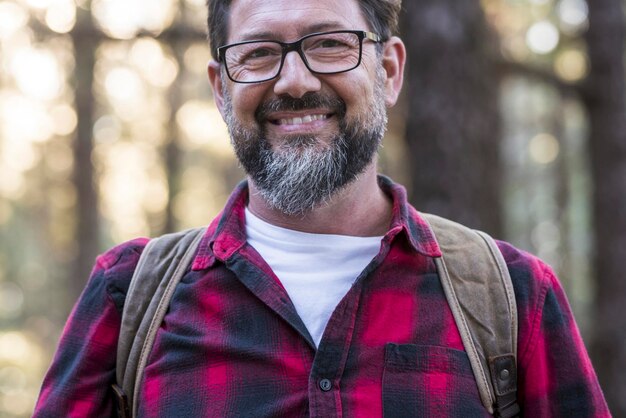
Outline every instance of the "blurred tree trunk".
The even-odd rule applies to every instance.
[[[168,201],[166,209],[166,220],[165,225],[161,233],[167,233],[176,231],[178,226],[174,211],[175,199],[181,188],[182,162],[183,155],[179,146],[179,133],[178,126],[176,122],[176,114],[182,104],[183,99],[182,95],[181,86],[185,70],[183,54],[187,43],[179,39],[175,39],[172,43],[174,53],[178,64],[179,70],[176,80],[172,84],[170,88],[169,98],[170,110],[170,120],[168,128],[169,136],[169,140],[165,150],[165,161],[168,183]]]
[[[589,3],[589,29],[586,35],[591,69],[584,91],[584,98],[590,119],[591,131],[589,146],[592,164],[593,183],[595,187],[593,199],[595,231],[595,270],[597,291],[595,303],[595,332],[591,350],[597,372],[614,416],[626,416],[626,379],[623,374],[626,369],[626,351],[623,346],[626,339],[626,317],[623,308],[626,297],[626,282],[623,263],[626,256],[626,119],[624,51],[625,28],[623,4],[622,0],[594,0]]]
[[[96,256],[99,250],[99,231],[98,198],[94,185],[94,171],[92,163],[92,153],[93,149],[92,132],[94,109],[94,98],[92,88],[97,39],[91,35],[93,26],[91,19],[90,12],[79,8],[77,25],[71,35],[76,53],[75,82],[75,96],[78,119],[77,133],[74,142],[74,174],[73,179],[77,193],[76,226],[76,251],[69,291],[71,297],[77,298],[84,286],[92,268]]]
[[[495,68],[489,57],[493,55],[494,42],[478,0],[461,1],[443,0],[416,0],[404,3],[403,30],[409,58],[407,74],[406,104],[407,108],[406,141],[410,152],[409,161],[412,187],[410,195],[412,203],[420,210],[451,218],[472,227],[482,229],[501,237],[500,179],[501,175],[499,152],[500,139],[498,97],[499,85]]]

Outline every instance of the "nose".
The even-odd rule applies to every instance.
[[[280,95],[286,94],[295,98],[300,98],[309,92],[315,92],[321,90],[321,81],[307,68],[302,59],[296,51],[292,51],[286,54],[281,72],[277,80],[274,85],[274,90],[275,94]]]

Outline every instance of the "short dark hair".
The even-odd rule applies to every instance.
[[[383,40],[387,40],[398,31],[398,18],[401,7],[401,0],[357,0],[365,17],[371,26],[369,29],[377,33],[382,36]],[[210,47],[213,58],[217,60],[217,48],[226,44],[228,33],[229,10],[231,4],[231,0],[207,0],[208,12],[208,17],[207,21]]]

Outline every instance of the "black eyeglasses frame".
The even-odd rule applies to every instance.
[[[338,74],[347,72],[353,70],[359,66],[362,60],[363,40],[368,39],[375,43],[380,43],[384,42],[381,36],[373,32],[357,30],[334,30],[336,31],[319,32],[309,34],[293,42],[284,42],[267,39],[263,39],[246,41],[225,45],[217,48],[218,62],[223,63],[227,74],[230,80],[237,83],[246,84],[254,84],[261,83],[276,79],[281,74],[285,58],[288,53],[294,51],[298,53],[306,67],[312,74]],[[302,49],[302,43],[309,38],[316,36],[337,33],[351,33],[357,35],[359,39],[359,58],[357,62],[353,67],[343,70],[330,72],[316,71],[311,68]],[[241,81],[234,79],[231,75],[225,60],[226,51],[230,48],[245,44],[255,43],[258,42],[272,42],[280,45],[282,49],[282,54],[279,68],[274,76],[269,78],[255,81]]]

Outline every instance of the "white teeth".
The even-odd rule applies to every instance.
[[[285,119],[280,119],[279,122],[280,125],[297,125],[305,123],[310,123],[314,121],[323,120],[329,117],[326,115],[307,115],[301,118],[300,117]]]

